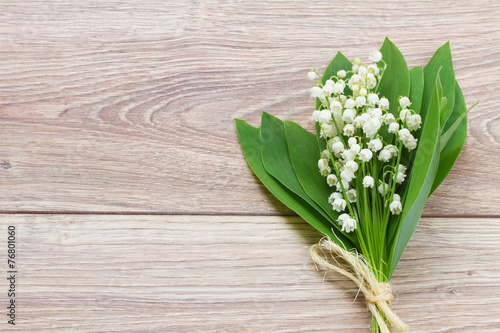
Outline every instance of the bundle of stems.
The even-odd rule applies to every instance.
[[[321,267],[339,272],[354,281],[364,294],[373,317],[372,332],[390,332],[391,326],[400,331],[409,329],[390,309],[392,295],[389,283],[404,250],[419,221],[426,200],[448,175],[464,144],[467,131],[467,110],[461,90],[455,79],[449,42],[439,48],[424,69],[420,65],[409,70],[403,55],[387,37],[381,48],[370,53],[369,62],[364,63],[357,57],[351,62],[339,51],[322,75],[316,68],[306,75],[315,83],[310,92],[316,103],[311,119],[317,124],[315,134],[290,121],[283,121],[263,111],[260,129],[236,118],[236,127],[244,155],[250,167],[270,192],[325,236],[319,243],[311,248],[312,259]]]

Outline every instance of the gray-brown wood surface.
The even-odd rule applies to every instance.
[[[309,118],[315,104],[308,94],[307,72],[314,66],[323,71],[337,51],[367,60],[368,53],[381,45],[386,35],[401,49],[410,67],[426,64],[436,49],[450,40],[457,80],[469,106],[481,102],[469,112],[468,140],[451,174],[427,202],[422,220],[392,280],[397,296],[393,309],[417,332],[500,332],[500,116],[500,2],[496,1],[154,1],[84,1],[0,1],[0,249],[0,308],[7,310],[7,226],[18,228],[18,309],[15,330],[30,332],[368,332],[369,316],[361,296],[353,303],[356,292],[350,282],[339,276],[315,272],[306,249],[321,236],[275,199],[251,173],[241,153],[233,122],[235,116],[258,126],[262,110],[312,129]],[[8,330],[7,317],[1,313],[0,330]]]

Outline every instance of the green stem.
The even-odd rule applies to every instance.
[[[398,142],[398,154],[394,168],[395,170],[394,175],[392,178],[392,186],[390,190],[390,194],[385,212],[385,215],[383,219],[383,230],[387,231],[388,226],[390,218],[390,211],[389,206],[393,199],[394,195],[396,191],[397,184],[396,179],[397,181],[397,175],[399,171],[399,166],[402,153],[402,142]],[[386,244],[387,240],[386,239],[386,232],[383,232],[382,235],[383,236],[381,244],[384,244],[385,253],[387,248]],[[384,255],[385,260],[389,261],[389,258],[385,258],[386,256]],[[387,269],[382,270],[388,274]]]
[[[378,323],[376,318],[372,313],[371,320],[371,331],[369,332],[373,333],[375,332],[380,333],[381,331]],[[377,311],[384,321],[390,332],[391,330],[391,326],[390,322],[387,321],[383,312],[381,312],[377,307]],[[384,278],[386,277],[378,277],[378,281],[381,282],[386,282],[388,281]]]
[[[371,328],[370,332],[373,333],[379,333],[381,332],[377,321],[374,315],[372,313],[371,318]]]
[[[376,318],[372,313],[371,320],[371,333],[380,333],[381,331]],[[390,331],[391,331],[391,327],[390,323],[386,320],[385,321],[385,317],[382,312],[379,311],[380,316],[381,315],[385,322],[389,330]]]

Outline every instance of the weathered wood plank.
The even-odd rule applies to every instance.
[[[97,211],[230,214],[291,214],[289,210],[278,203],[257,183],[245,164],[236,138],[232,117],[239,117],[257,125],[262,110],[311,127],[307,120],[314,104],[306,93],[310,83],[305,78],[306,72],[313,66],[324,68],[338,49],[348,56],[364,55],[381,44],[386,34],[401,48],[411,66],[425,64],[438,46],[450,39],[458,79],[469,105],[479,100],[480,104],[471,112],[468,142],[454,170],[426,206],[425,215],[470,214],[500,215],[500,194],[496,184],[500,183],[500,124],[497,110],[500,100],[495,90],[500,84],[500,48],[499,24],[500,3],[495,1],[452,1],[403,3],[398,1],[352,3],[352,1],[308,2],[172,1],[107,1],[101,2],[17,1],[0,3],[0,169],[2,181],[1,211]]]
[[[8,224],[17,228],[18,309],[16,329],[33,332],[75,331],[82,332],[359,332],[367,332],[369,316],[361,297],[353,303],[356,292],[354,284],[339,276],[315,271],[308,254],[308,247],[321,236],[296,217],[71,215],[0,215],[0,229],[5,243]],[[500,328],[500,252],[497,245],[500,234],[500,219],[426,219],[422,220],[391,282],[398,296],[392,307],[411,327],[413,332],[498,332]],[[7,290],[6,279],[1,278],[0,290]],[[7,297],[2,293],[0,304],[3,308]],[[6,259],[6,253],[2,250],[1,258]]]

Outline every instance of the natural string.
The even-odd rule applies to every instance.
[[[355,252],[351,252],[344,249],[338,245],[329,238],[325,237],[317,244],[311,246],[310,251],[311,256],[314,262],[321,267],[341,274],[353,281],[364,295],[368,304],[368,308],[376,319],[380,328],[383,333],[391,333],[380,313],[381,311],[389,323],[400,332],[409,332],[409,327],[391,310],[390,305],[393,298],[391,287],[389,283],[383,283],[378,281],[375,275],[364,257]],[[335,263],[332,263],[325,258],[324,253],[330,254]],[[346,263],[340,263],[335,257],[341,258]]]

